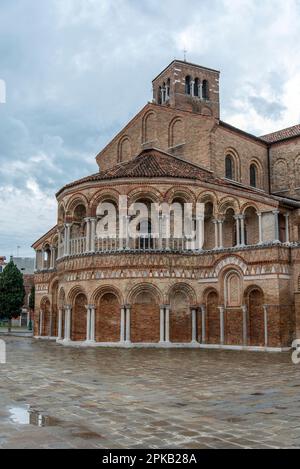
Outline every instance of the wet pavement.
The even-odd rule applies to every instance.
[[[166,349],[88,349],[70,348],[28,338],[4,337],[7,344],[7,364],[0,364],[0,448],[275,448],[300,448],[300,366],[292,363],[290,353],[269,353],[233,351]]]

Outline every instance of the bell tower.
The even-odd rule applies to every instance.
[[[153,102],[159,105],[166,106],[181,110],[193,112],[218,119],[220,118],[219,101],[219,71],[211,69],[184,61],[178,60],[174,60],[153,80]]]

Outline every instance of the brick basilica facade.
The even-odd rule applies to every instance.
[[[219,71],[175,59],[153,81],[153,99],[115,137],[95,158],[99,168],[97,173],[66,185],[57,194],[57,225],[33,244],[36,254],[35,286],[36,290],[34,333],[35,338],[52,339],[63,345],[182,347],[218,347],[257,350],[283,350],[291,346],[300,326],[300,125],[257,138],[220,120],[219,99]],[[185,238],[166,237],[162,215],[159,224],[159,237],[152,237],[151,226],[135,240],[111,234],[99,237],[99,224],[103,216],[100,205],[107,201],[119,210],[119,196],[127,196],[128,202],[193,204],[204,203],[204,215],[194,222],[199,223],[204,234],[204,243],[201,249],[191,249]]]

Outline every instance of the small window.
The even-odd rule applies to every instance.
[[[250,167],[250,185],[253,187],[257,187],[257,169],[255,165],[256,164],[251,164]]]
[[[191,78],[190,76],[186,76],[185,81],[185,93],[189,95],[191,94]]]
[[[209,89],[208,82],[207,80],[203,80],[202,87],[202,97],[203,99],[208,100],[209,98]]]
[[[233,160],[231,156],[229,155],[227,155],[225,159],[225,177],[228,179],[234,179],[234,169]]]

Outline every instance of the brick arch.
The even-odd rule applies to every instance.
[[[196,200],[195,194],[188,188],[187,187],[183,187],[177,186],[178,187],[173,187],[168,190],[165,194],[164,197],[164,201],[168,203],[172,203],[173,199],[179,197],[177,198],[181,198],[186,202],[190,202],[194,204],[195,204]]]
[[[226,255],[219,259],[218,259],[214,265],[214,272],[218,278],[220,274],[221,276],[225,270],[231,268],[235,268],[240,271],[240,273],[245,275],[245,274],[247,270],[247,265],[244,261],[242,257],[236,255],[232,255],[230,256]]]
[[[120,291],[115,287],[108,285],[104,285],[95,290],[92,296],[92,301],[94,302],[96,310],[95,325],[95,338],[97,342],[118,342],[120,339],[120,324],[121,320],[120,315],[120,310],[123,303],[123,297]]]
[[[132,156],[132,146],[130,137],[127,135],[123,135],[125,136],[122,136],[118,143],[118,162],[121,162],[130,160]]]
[[[66,205],[66,210],[68,213],[72,213],[78,205],[84,205],[87,211],[88,211],[88,201],[87,197],[83,194],[82,193],[78,193],[78,194],[73,195],[69,200]]]
[[[128,298],[128,303],[131,304],[131,342],[157,343],[160,339],[160,305],[162,302],[162,295],[159,289],[154,285],[147,283],[136,285],[129,293]]]
[[[149,110],[143,117],[142,126],[142,143],[148,143],[152,142],[156,140],[156,124],[157,126],[156,118],[156,114],[153,110]]]
[[[177,116],[173,118],[169,125],[168,134],[168,144],[169,148],[179,145],[184,144],[185,142],[185,136],[184,123],[182,119],[182,118]]]
[[[195,305],[197,302],[197,296],[195,291],[190,285],[186,283],[180,282],[181,283],[176,283],[170,287],[167,293],[167,301],[170,303],[173,294],[179,291],[184,293],[187,297],[191,305]]]
[[[87,303],[87,296],[81,289],[76,290],[78,291],[74,290],[72,300],[71,328],[71,340],[76,341],[82,341],[86,340],[87,308],[86,310]]]
[[[124,299],[123,295],[119,289],[111,285],[106,284],[108,285],[103,285],[98,287],[92,294],[90,300],[91,303],[96,303],[100,300],[102,295],[109,293],[114,294],[117,298],[120,304],[124,304]]]
[[[103,201],[107,200],[111,200],[118,205],[119,203],[119,196],[122,194],[115,189],[110,188],[108,189],[104,188],[94,194],[90,201],[89,208],[90,206],[90,212],[92,217],[96,216],[96,211],[99,204]]]
[[[238,200],[232,197],[230,197],[226,196],[219,201],[218,212],[221,215],[225,215],[226,211],[230,208],[232,208],[236,214],[240,212],[240,208]]]
[[[70,291],[68,292],[67,297],[67,301],[70,305],[71,304],[73,303],[76,296],[80,293],[84,294],[87,298],[87,295],[85,291],[81,286],[77,285],[73,287],[72,287]]]
[[[140,188],[136,188],[132,190],[128,193],[128,205],[132,204],[133,203],[138,199],[148,199],[153,202],[158,202],[156,203],[162,202],[163,198],[163,196],[160,191],[159,191],[154,187],[147,185],[149,186],[144,186]]]
[[[206,204],[204,203],[211,202],[214,206],[216,208],[217,208],[218,202],[218,198],[217,194],[213,191],[203,191],[199,193],[197,197],[197,202]]]
[[[177,343],[187,343],[192,341],[192,321],[191,306],[196,303],[196,294],[192,287],[183,283],[178,283],[171,287],[168,293],[169,303],[171,307],[170,310],[170,341]]]

